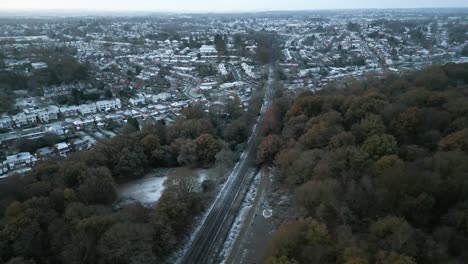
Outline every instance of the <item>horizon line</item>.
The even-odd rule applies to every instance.
[[[58,14],[78,12],[97,13],[150,13],[180,14],[231,14],[254,13],[281,12],[302,12],[325,11],[346,11],[379,10],[418,10],[423,9],[427,10],[440,9],[468,9],[468,6],[448,6],[446,7],[372,7],[344,8],[324,8],[302,9],[278,9],[238,10],[235,9],[231,10],[217,10],[213,11],[207,10],[162,10],[124,9],[103,9],[81,8],[38,8],[9,8],[0,10],[0,14],[19,12],[39,13],[43,12],[49,15],[53,13]]]

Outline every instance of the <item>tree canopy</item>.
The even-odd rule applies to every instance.
[[[313,94],[309,92],[299,94],[288,106],[286,111],[276,118],[279,122],[280,131],[269,130],[258,150],[259,162],[275,164],[277,179],[292,191],[296,205],[304,210],[303,218],[288,221],[280,226],[269,243],[265,258],[266,263],[465,263],[468,256],[462,245],[468,240],[467,224],[468,184],[468,123],[466,118],[468,97],[467,78],[468,64],[449,64],[433,67],[399,76],[370,77],[364,80],[345,83],[345,88],[336,89],[332,86]]]
[[[206,208],[207,203],[213,196],[213,182],[204,182],[203,186],[194,175],[175,176],[170,175],[165,183],[165,189],[154,208],[146,208],[137,203],[121,206],[118,202],[117,184],[141,178],[151,169],[162,167],[187,166],[198,168],[219,167],[219,176],[212,181],[223,181],[223,172],[235,162],[261,107],[262,93],[261,88],[255,93],[247,112],[241,109],[237,100],[217,111],[195,104],[184,109],[173,125],[167,127],[164,123],[149,124],[141,128],[136,120],[130,120],[132,128],[128,133],[106,140],[99,141],[93,150],[75,153],[66,159],[41,161],[31,172],[24,175],[12,175],[3,180],[0,186],[0,263],[79,263],[84,264],[107,263],[159,263],[172,253],[188,235],[194,218]],[[52,138],[41,142],[17,142],[17,147],[25,150],[33,145],[50,145],[57,140]]]

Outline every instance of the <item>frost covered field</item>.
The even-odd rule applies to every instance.
[[[158,171],[159,172],[153,172],[144,178],[120,185],[118,188],[119,196],[119,205],[121,206],[135,202],[139,202],[145,206],[154,206],[159,199],[161,195],[164,190],[164,183],[167,177],[167,170],[163,173]]]

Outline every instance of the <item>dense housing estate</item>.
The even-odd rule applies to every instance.
[[[88,149],[99,139],[116,136],[130,118],[140,123],[163,122],[170,124],[179,114],[182,109],[196,102],[209,106],[223,105],[230,101],[236,101],[245,110],[252,94],[264,76],[262,56],[262,34],[275,34],[279,44],[277,57],[283,86],[293,92],[298,89],[320,90],[328,84],[354,76],[404,71],[408,69],[421,68],[434,62],[466,61],[468,54],[466,33],[460,35],[459,28],[467,25],[461,14],[435,14],[431,11],[417,12],[408,11],[394,12],[381,10],[373,12],[329,12],[326,16],[319,13],[288,15],[266,14],[255,18],[242,16],[227,18],[214,15],[201,18],[174,15],[171,20],[178,32],[168,31],[165,19],[145,18],[144,24],[136,18],[100,20],[88,18],[80,22],[44,19],[41,23],[22,22],[1,24],[0,47],[4,55],[0,60],[0,66],[5,71],[29,78],[54,78],[45,83],[34,83],[27,89],[16,89],[11,95],[17,102],[0,115],[0,144],[6,149],[0,174],[7,174],[19,168],[9,160],[21,160],[22,167],[30,167],[40,160],[52,157],[66,157],[70,152]],[[64,50],[74,63],[73,78],[60,80],[49,71],[63,70],[63,66],[56,66],[47,54],[53,50]],[[19,140],[37,140],[51,134],[61,137],[61,141],[32,151],[29,158],[25,153],[15,153],[15,143]]]

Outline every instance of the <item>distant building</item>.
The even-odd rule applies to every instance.
[[[37,139],[43,137],[45,134],[45,132],[43,128],[41,127],[32,127],[34,128],[23,129],[16,132],[18,133],[20,138],[33,139]]]
[[[70,117],[78,115],[79,110],[79,106],[63,106],[65,107],[60,107],[59,110],[62,117]]]
[[[37,162],[37,158],[33,156],[28,152],[23,152],[15,155],[7,156],[6,161],[5,161],[7,164],[9,169],[11,170],[18,169],[26,167],[30,167],[34,166]]]
[[[79,105],[78,110],[79,113],[83,115],[93,114],[97,112],[97,109],[96,104],[92,103],[88,104],[85,104]]]
[[[35,63],[31,63],[31,65],[34,70],[38,70],[48,68],[48,67],[47,63],[41,62],[37,62]]]
[[[37,117],[37,113],[33,112],[34,113],[28,113],[27,112],[26,117],[28,124],[36,124],[38,121]]]
[[[13,121],[11,117],[9,116],[2,116],[4,117],[0,117],[0,128],[5,129],[11,128],[13,125]]]
[[[241,81],[236,81],[238,82],[227,83],[221,84],[220,87],[222,89],[230,89],[238,87],[241,87],[245,85],[245,83]]]
[[[251,66],[247,65],[249,64],[243,63],[242,62],[241,66],[244,71],[249,77],[254,78],[256,77],[254,73],[253,72],[253,68],[255,67]]]
[[[205,55],[208,54],[216,54],[217,52],[216,48],[212,45],[202,45],[202,47],[200,49],[200,53],[205,54]]]
[[[59,109],[57,106],[48,106],[48,107],[41,109],[37,111],[37,116],[40,122],[47,123],[50,121],[56,120],[58,119]]]
[[[61,124],[51,124],[53,125],[49,125],[45,127],[44,127],[46,132],[55,134],[61,136],[65,135],[66,131],[67,132],[65,127]]]
[[[132,97],[129,101],[131,105],[132,104],[134,106],[141,105],[145,104],[146,100],[144,96],[141,94],[137,94],[137,96],[133,98]]]
[[[152,97],[152,101],[156,103],[157,102],[161,101],[165,101],[171,99],[172,95],[170,93],[164,92],[162,93],[158,93],[160,94],[154,95]]]
[[[73,121],[73,125],[76,130],[82,130],[88,128],[95,127],[96,124],[94,118],[92,117],[87,117],[89,118],[84,118],[77,120]]]
[[[80,138],[72,141],[70,145],[74,152],[75,151],[81,151],[86,150],[90,147],[90,143],[89,141],[85,139],[80,139]]]
[[[96,102],[96,108],[101,112],[107,112],[112,110],[116,110],[121,108],[121,102],[119,98],[112,100],[104,100]]]
[[[218,70],[220,74],[224,76],[228,74],[228,73],[224,64],[222,63],[218,65]]]
[[[19,127],[24,126],[28,124],[30,119],[31,119],[31,116],[28,116],[24,113],[20,113],[18,114],[13,116],[12,118],[14,123],[16,127]],[[35,114],[34,116],[34,120],[36,118]]]
[[[4,175],[9,171],[8,164],[7,162],[0,162],[0,175]],[[0,179],[6,177],[4,176],[0,176]]]
[[[64,142],[60,143],[59,143],[55,145],[54,146],[54,152],[55,152],[57,156],[62,157],[67,157],[68,155],[71,151],[71,149],[70,145]]]
[[[52,148],[48,147],[43,147],[45,148],[38,149],[35,154],[38,160],[43,160],[48,158],[54,155],[54,150]]]

